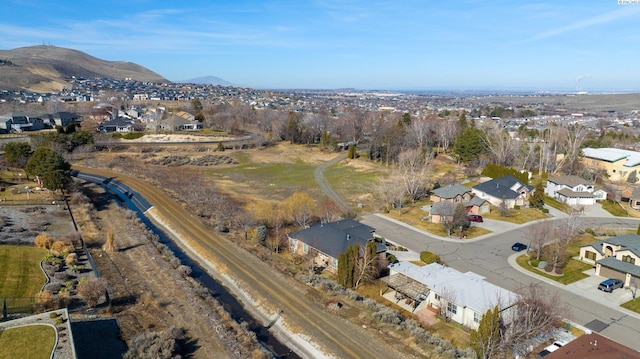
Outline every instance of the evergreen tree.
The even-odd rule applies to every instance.
[[[636,183],[638,180],[637,172],[638,171],[634,170],[628,175],[627,182],[632,183]]]
[[[476,353],[479,359],[491,359],[497,351],[500,338],[500,320],[498,307],[496,305],[493,310],[489,309],[483,316],[479,323],[478,330],[472,330],[470,334],[470,346]]]
[[[479,129],[469,127],[464,130],[456,140],[454,146],[454,151],[457,155],[460,161],[465,162],[470,162],[478,158],[478,156],[486,151],[484,137],[485,135],[483,131]]]
[[[41,146],[34,153],[26,164],[25,171],[28,175],[38,176],[43,182],[43,186],[53,191],[62,188],[66,182],[70,179],[70,165],[61,155],[47,147]]]
[[[8,164],[12,166],[23,168],[27,162],[32,152],[32,148],[28,143],[24,142],[10,142],[5,145],[4,153],[4,157]]]
[[[529,200],[530,202],[531,207],[537,208],[538,209],[542,209],[544,205],[544,187],[541,180],[536,185],[534,189],[534,191],[531,195]]]
[[[463,112],[464,113],[460,114],[458,122],[459,130],[462,131],[467,128],[469,127],[468,124],[466,116],[467,115]]]

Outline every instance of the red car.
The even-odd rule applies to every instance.
[[[471,214],[472,215],[468,215],[468,220],[471,222],[483,222],[483,217],[481,215]]]

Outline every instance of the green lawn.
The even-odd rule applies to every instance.
[[[539,270],[528,264],[529,257],[525,254],[518,257],[516,261],[521,267],[539,275],[540,275],[558,282],[562,284],[569,284],[588,277],[589,276],[583,273],[583,272],[593,267],[592,265],[573,259],[569,260],[562,275],[552,275],[543,270]]]
[[[447,237],[447,234],[442,224],[424,221],[421,219],[428,217],[428,213],[422,210],[420,207],[430,202],[425,200],[416,203],[415,205],[408,206],[403,208],[399,211],[395,209],[385,214],[390,217],[398,220],[415,227],[421,229],[438,236]],[[464,232],[468,239],[477,237],[492,232],[488,230],[473,225],[466,230]],[[458,234],[456,230],[455,234]]]
[[[366,202],[358,196],[375,192],[375,188],[379,178],[386,175],[384,171],[373,169],[362,169],[352,166],[344,165],[340,163],[330,167],[325,170],[325,177],[334,190],[344,199],[351,203],[356,202]],[[369,200],[367,204],[371,206],[375,205],[374,201],[378,196],[374,194]]]
[[[560,202],[557,200],[549,196],[544,196],[544,204],[545,204],[551,207],[559,210],[566,213],[570,213],[571,207],[565,203]]]
[[[625,209],[617,202],[611,200],[607,200],[602,202],[601,201],[602,207],[602,208],[606,210],[612,214],[612,215],[620,217],[628,217],[629,215]]]
[[[32,297],[36,295],[45,282],[46,278],[39,265],[40,261],[46,254],[46,250],[30,246],[6,245],[0,245],[0,297]]]
[[[492,206],[490,213],[482,215],[484,218],[498,220],[516,224],[520,224],[541,219],[548,218],[548,216],[535,208],[513,209],[506,217],[502,217],[498,208]]]
[[[0,332],[0,359],[26,358],[33,359],[41,358],[46,359],[50,358],[55,342],[55,332],[52,327],[45,325],[32,325],[23,327],[7,329]]]
[[[635,312],[638,313],[640,313],[640,297],[635,297],[637,298],[624,303],[621,305],[622,307]]]

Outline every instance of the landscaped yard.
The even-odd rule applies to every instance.
[[[624,303],[621,305],[622,307],[635,312],[638,313],[640,313],[640,297],[637,297],[634,299]]]
[[[532,267],[529,263],[529,255],[523,254],[516,259],[516,262],[522,267],[532,272],[553,280],[563,284],[569,284],[588,277],[588,275],[583,273],[585,271],[593,267],[592,265],[576,260],[571,259],[564,268],[562,275],[558,275],[550,274],[543,270]]]
[[[593,267],[593,265],[573,259],[569,260],[563,270],[563,274],[559,275],[551,274],[533,267],[529,263],[529,255],[524,254],[520,256],[516,259],[517,263],[522,267],[532,272],[554,280],[563,284],[569,284],[578,281],[587,277],[583,272]],[[567,255],[571,258],[579,255],[580,247],[586,244],[592,243],[596,240],[593,235],[587,233],[583,233],[567,246]]]
[[[571,207],[565,203],[563,203],[549,196],[544,196],[544,204],[561,211],[566,213],[570,213]]]
[[[428,213],[419,208],[429,202],[425,200],[403,208],[399,210],[395,209],[385,214],[385,215],[398,220],[415,227],[426,231],[434,235],[445,237],[448,236],[442,224],[423,221],[422,219],[428,217]],[[469,238],[474,238],[492,232],[488,230],[472,224],[468,229],[464,230],[463,236],[464,234]],[[459,230],[456,229],[452,234],[453,235],[459,236]]]
[[[0,359],[28,358],[33,359],[49,359],[55,343],[55,333],[54,328],[46,325],[32,325],[29,326],[0,330]]]
[[[607,200],[602,202],[601,201],[602,208],[611,213],[612,215],[620,217],[628,217],[629,215],[625,209],[617,202],[611,200]]]
[[[484,218],[503,221],[516,224],[520,224],[537,220],[541,219],[548,218],[548,216],[539,210],[533,208],[529,208],[513,209],[506,217],[502,217],[498,208],[491,206],[491,212],[487,214],[483,214]]]
[[[46,250],[31,246],[21,245],[0,245],[0,297],[33,297],[39,292],[46,279],[44,274],[40,268],[39,263],[46,254]]]

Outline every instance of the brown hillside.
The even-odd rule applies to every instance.
[[[8,50],[0,50],[0,65],[0,89],[25,89],[37,92],[58,91],[66,84],[65,79],[75,76],[91,78],[100,77],[118,79],[132,78],[139,81],[170,82],[160,75],[146,68],[130,62],[102,60],[76,50],[53,46],[39,45]]]

